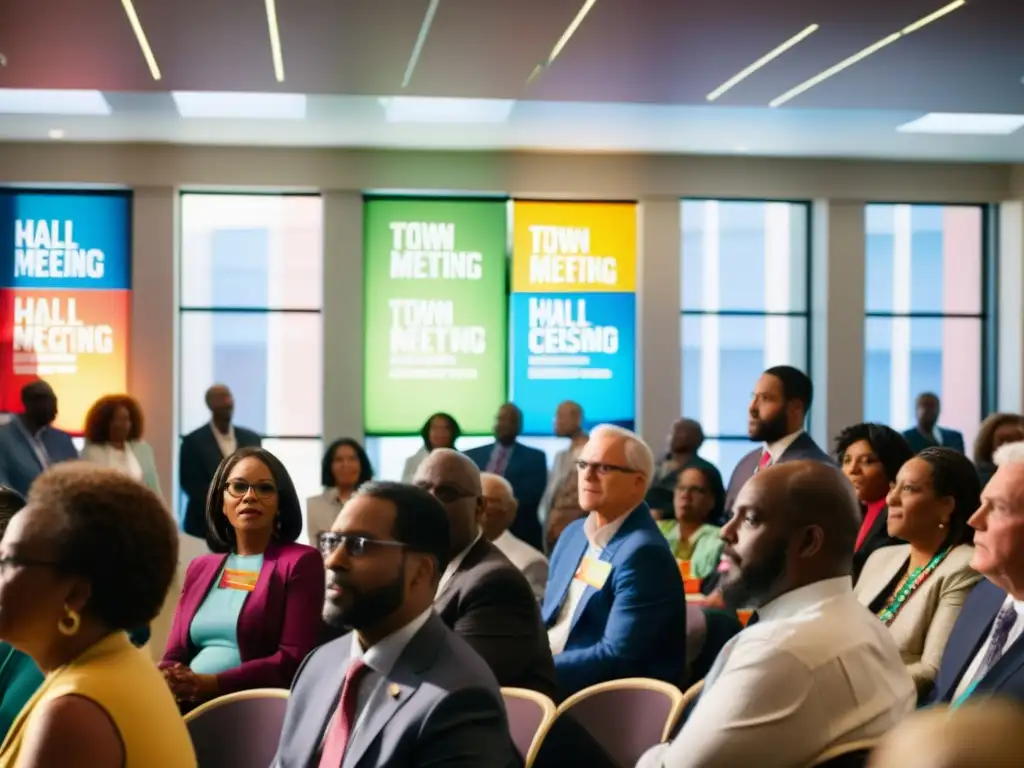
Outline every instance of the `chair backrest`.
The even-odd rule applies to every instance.
[[[640,678],[629,678],[602,683],[580,691],[563,702],[558,708],[556,718],[569,714],[582,726],[608,757],[623,766],[634,766],[647,749],[666,739],[682,708],[683,694],[674,686],[659,680]]]
[[[820,755],[810,764],[809,768],[862,768],[867,765],[870,754],[877,744],[877,740],[871,739],[864,739],[840,745],[827,750]]]
[[[247,768],[271,765],[277,750],[287,705],[288,691],[281,689],[256,689],[222,696],[198,707],[185,715],[185,721],[195,749],[199,768]]]
[[[501,692],[505,703],[512,739],[517,749],[524,758],[526,768],[532,765],[544,736],[555,718],[556,708],[553,702],[547,697],[535,691],[517,688],[502,688]]]

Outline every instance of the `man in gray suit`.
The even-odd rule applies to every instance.
[[[433,614],[432,602],[449,553],[449,525],[443,506],[428,493],[412,486],[390,483],[368,483],[344,506],[330,532],[321,534],[319,542],[328,571],[324,618],[329,625],[352,627],[354,631],[311,652],[298,672],[290,696],[274,768],[397,768],[401,766],[460,766],[478,768],[507,768],[521,764],[509,736],[509,726],[497,681],[485,662]]]
[[[748,434],[751,440],[763,443],[741,459],[731,476],[726,495],[726,522],[730,516],[733,504],[742,486],[761,469],[775,464],[797,460],[809,460],[833,464],[831,459],[803,429],[813,396],[813,386],[809,377],[801,371],[791,366],[777,366],[765,370],[756,384],[749,409]]]

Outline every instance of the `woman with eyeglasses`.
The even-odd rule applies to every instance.
[[[171,689],[183,710],[226,693],[258,688],[288,688],[301,661],[321,640],[325,579],[323,561],[317,549],[295,542],[302,530],[302,511],[293,483],[280,460],[263,448],[244,447],[222,460],[211,484],[206,504],[207,544],[213,553],[196,559],[189,565],[161,667]]]
[[[53,465],[33,482],[26,506],[11,518],[0,544],[0,638],[33,659],[45,678],[15,719],[0,748],[0,768],[195,768],[196,758],[189,735],[176,706],[151,658],[131,644],[127,632],[151,621],[163,605],[177,565],[179,535],[161,500],[149,489],[117,470],[77,461]]]

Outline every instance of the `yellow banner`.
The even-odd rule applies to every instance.
[[[514,205],[513,275],[512,291],[527,293],[556,292],[634,292],[636,288],[636,206],[632,203],[596,203],[516,201]]]

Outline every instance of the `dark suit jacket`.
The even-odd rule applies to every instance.
[[[510,739],[508,721],[498,685],[490,669],[468,645],[433,615],[411,640],[382,684],[397,689],[398,696],[388,696],[382,706],[362,713],[361,721],[351,737],[342,762],[343,768],[405,768],[412,765],[427,768],[508,768],[520,764]],[[289,698],[278,751],[272,768],[307,768],[318,765],[320,746],[328,723],[337,706],[351,655],[352,639],[348,634],[315,650],[301,666]]]
[[[537,600],[523,574],[493,544],[481,537],[466,555],[435,601],[435,610],[444,623],[463,639],[489,664],[501,686],[524,688],[537,691],[557,702],[560,698],[548,638],[541,621]]]
[[[1006,597],[1006,593],[986,579],[982,579],[968,596],[949,636],[942,659],[932,696],[928,703],[951,702],[962,677],[988,636],[995,618]],[[1024,703],[1024,638],[1018,638],[975,688],[975,693],[1005,697]]]
[[[886,506],[875,519],[860,549],[855,552],[853,562],[853,571],[852,575],[854,583],[856,583],[865,563],[872,553],[879,549],[890,546],[905,544],[902,540],[889,536],[887,528],[887,521],[888,511]]]
[[[179,466],[180,470],[180,488],[189,497],[183,521],[183,530],[190,535],[204,539],[206,535],[205,509],[208,491],[216,471],[223,458],[210,424],[205,424],[183,438],[180,448]],[[260,436],[250,430],[235,425],[235,435],[238,448],[262,445]]]
[[[321,615],[324,601],[325,581],[323,561],[318,551],[303,544],[274,542],[267,549],[255,589],[247,597],[238,618],[237,641],[242,665],[217,675],[221,694],[256,688],[288,688],[302,660],[318,644],[323,632]],[[187,666],[199,650],[190,640],[191,625],[196,613],[220,574],[227,555],[211,554],[194,559],[188,567],[161,666],[177,662]]]
[[[938,446],[936,442],[922,433],[916,427],[906,430],[902,434],[916,455],[926,448]],[[964,454],[964,444],[962,432],[939,426],[943,440],[942,447],[947,447]]]
[[[544,551],[542,530],[538,516],[538,508],[547,484],[547,461],[544,452],[516,442],[503,476],[511,483],[518,505],[518,511],[515,519],[510,527],[510,531],[516,536],[540,551]],[[496,443],[491,443],[464,452],[481,470],[485,470]]]
[[[762,447],[759,446],[746,455],[737,465],[730,479],[726,494],[725,519],[714,524],[723,525],[731,516],[731,511],[736,498],[741,488],[755,473],[762,454]],[[797,460],[810,460],[834,465],[832,458],[817,445],[808,433],[802,432],[774,463],[780,463]]]
[[[555,657],[555,666],[561,691],[567,696],[598,683],[627,677],[649,677],[680,685],[684,682],[686,638],[686,603],[678,566],[666,540],[653,519],[646,504],[642,503],[629,514],[600,555],[600,560],[611,564],[611,568],[602,588],[586,587],[573,613],[566,649]],[[559,539],[551,558],[543,612],[544,625],[550,629],[558,618],[579,564],[589,546],[584,530],[585,518],[570,524]]]
[[[0,485],[7,485],[25,496],[34,479],[45,470],[40,462],[21,426],[14,421],[20,417],[15,414],[8,423],[0,425]],[[78,453],[69,434],[53,427],[49,427],[42,431],[41,440],[52,465],[59,462],[78,458]]]

